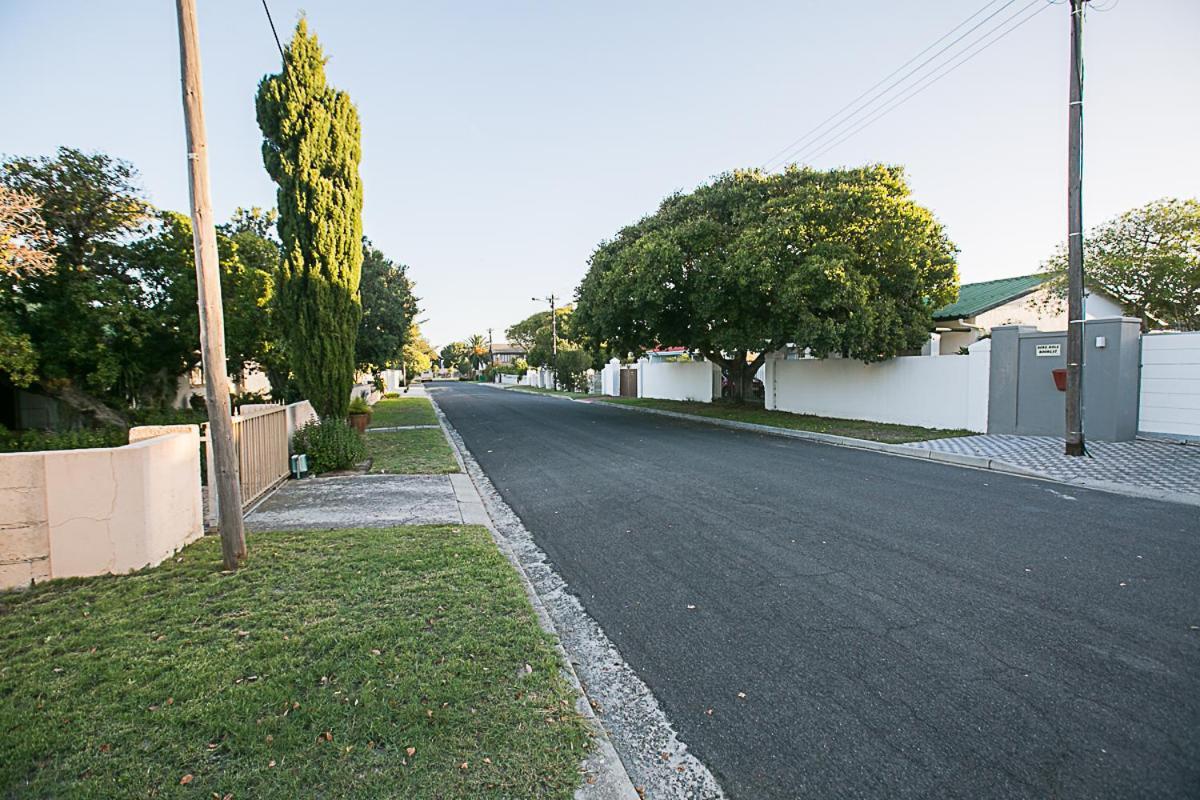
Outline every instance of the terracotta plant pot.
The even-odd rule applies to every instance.
[[[371,413],[351,413],[348,415],[350,426],[360,434],[365,433],[371,417]]]
[[[1067,369],[1063,368],[1059,369],[1053,369],[1052,374],[1055,385],[1058,391],[1066,392]]]

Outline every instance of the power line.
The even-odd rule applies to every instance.
[[[967,49],[958,54],[958,60],[950,63],[949,67],[928,75],[910,91],[876,112],[837,140],[824,146],[818,151],[797,160],[812,161],[849,139],[881,118],[934,85],[939,81],[1048,9],[1052,4],[1047,3],[1033,13],[1018,22],[974,51],[969,50],[999,30],[999,26],[971,44]],[[1018,11],[1018,15],[1008,18],[1005,23],[1010,22],[1022,13]]]
[[[862,119],[854,120],[860,113],[873,114],[878,108],[871,108],[875,99],[871,103],[863,104],[860,108],[804,147],[793,151],[793,161],[806,161],[805,155],[812,152],[815,148],[824,147],[833,136],[842,136],[843,131],[837,130],[848,124],[857,125]],[[951,54],[939,64],[935,64],[930,71],[916,78],[917,84],[925,80],[971,48],[998,31],[1004,26],[1043,0],[1031,0],[1014,14],[1013,14],[983,32],[956,52]],[[892,102],[895,98],[885,98],[886,93],[882,93],[875,98],[884,104]],[[908,91],[915,84],[911,84],[899,91]],[[893,84],[893,88],[899,85],[902,81]],[[914,69],[905,79],[916,72]],[[953,45],[965,37],[960,37]]]
[[[997,0],[991,0],[957,26],[866,90],[808,132],[794,141],[762,164],[764,169],[780,159],[787,160],[788,154],[794,153],[799,145],[860,100],[904,68],[936,46],[994,4]],[[993,11],[966,31],[877,94],[853,111],[847,119],[851,118],[902,83],[918,71],[1013,4],[1017,0],[1008,0],[1002,5]],[[833,127],[839,127],[847,120],[843,120]]]
[[[262,4],[268,20],[269,24],[280,54],[281,58],[284,58],[284,52],[282,47],[266,0],[262,0]]]

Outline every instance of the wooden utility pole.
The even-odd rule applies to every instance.
[[[182,91],[187,143],[188,171],[199,310],[200,335],[208,417],[208,430],[215,467],[216,486],[209,486],[210,494],[215,490],[219,511],[219,527],[224,565],[227,570],[236,569],[246,552],[237,454],[234,445],[224,339],[223,314],[217,246],[211,206],[203,106],[199,40],[194,0],[176,0],[180,43]]]
[[[1068,135],[1068,306],[1066,410],[1065,414],[1066,430],[1065,455],[1082,457],[1085,453],[1082,410],[1084,303],[1083,241],[1082,218],[1082,101],[1083,78],[1082,37],[1083,11],[1086,0],[1070,0],[1070,81]]]

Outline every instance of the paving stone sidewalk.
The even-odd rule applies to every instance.
[[[357,475],[289,480],[246,517],[246,528],[251,531],[375,527],[391,527],[400,525],[461,523],[482,524],[486,516],[468,476],[461,474],[446,475]]]
[[[979,435],[912,443],[909,447],[967,455],[982,456],[1041,473],[1053,479],[1081,485],[1115,489],[1128,488],[1140,494],[1169,496],[1200,504],[1200,445],[1148,440],[1116,443],[1092,441],[1087,444],[1090,457],[1075,458],[1063,455],[1063,443],[1061,437],[994,435]]]

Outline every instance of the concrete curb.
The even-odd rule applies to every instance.
[[[497,546],[516,570],[542,629],[552,636],[566,677],[576,693],[575,708],[592,729],[596,750],[583,759],[580,771],[586,776],[574,795],[577,800],[638,800],[642,797],[635,788],[606,731],[598,717],[565,649],[552,619],[518,557],[508,542],[495,527],[467,466],[468,453],[464,453],[455,437],[450,434],[451,426],[434,398],[430,396],[442,430],[463,473],[450,476],[464,524],[479,524],[487,528]]]
[[[854,438],[702,416],[684,413],[588,399],[577,401],[636,412],[653,414],[728,428],[809,441],[836,446],[878,452],[896,456],[926,460],[955,466],[979,469],[1125,496],[1200,506],[1200,496],[1183,493],[1149,489],[1129,485],[1082,478],[1066,480],[1031,469],[989,457],[936,451],[911,445],[876,442]]]
[[[419,425],[413,425],[367,428],[365,432],[368,434],[373,433],[394,432],[411,430],[440,429],[440,426],[436,424],[421,424]]]

